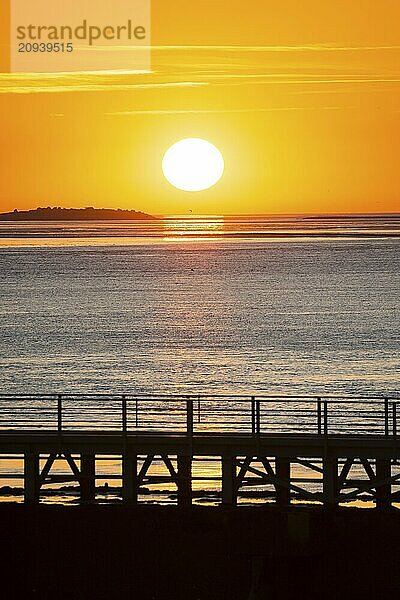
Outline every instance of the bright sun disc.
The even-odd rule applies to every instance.
[[[224,160],[219,150],[212,144],[204,139],[194,138],[188,138],[177,142],[168,149],[163,158],[162,167],[164,175],[169,182],[177,188],[186,191],[201,191],[209,188],[219,181],[224,171]]]

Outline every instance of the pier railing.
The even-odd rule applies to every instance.
[[[62,394],[18,395],[0,394],[0,431],[56,431],[61,434],[76,432],[106,432],[168,434],[177,433],[189,435],[221,433],[258,435],[265,434],[361,435],[397,436],[400,398],[363,397],[258,395],[254,396],[236,395],[168,395],[154,394],[94,395]]]

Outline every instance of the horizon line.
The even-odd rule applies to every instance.
[[[134,212],[148,215],[160,219],[171,219],[178,218],[183,219],[200,218],[249,217],[247,218],[266,217],[348,217],[383,217],[388,216],[400,218],[400,211],[383,211],[379,212],[375,211],[351,212],[317,212],[313,211],[307,212],[279,212],[231,213],[216,213],[212,214],[208,213],[159,213],[153,214],[148,212],[144,209],[128,208],[97,207],[91,206],[75,207],[53,206],[42,207],[38,206],[30,208],[16,208],[0,213],[1,216],[16,212],[20,213],[41,210],[52,210],[56,209],[63,210],[87,210],[125,212]]]

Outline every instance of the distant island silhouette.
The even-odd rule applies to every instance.
[[[24,211],[15,210],[11,212],[0,214],[0,221],[78,221],[101,220],[154,220],[157,218],[139,211],[132,210],[112,209],[97,209],[93,207],[88,207],[80,209],[55,207],[47,207],[45,208],[39,207],[35,209]]]

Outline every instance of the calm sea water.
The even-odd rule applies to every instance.
[[[154,392],[209,391],[228,392],[385,394],[399,392],[400,272],[399,219],[261,219],[224,222],[220,217],[193,221],[176,219],[155,223],[0,224],[0,383],[2,392]]]

